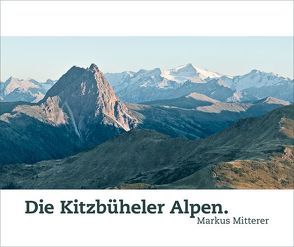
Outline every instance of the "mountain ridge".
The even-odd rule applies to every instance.
[[[220,101],[235,102],[241,102],[258,100],[270,96],[284,100],[294,102],[294,99],[290,92],[293,88],[294,80],[271,72],[265,72],[257,69],[253,69],[247,73],[241,75],[231,76],[208,70],[197,67],[190,63],[170,69],[162,69],[158,68],[146,70],[141,68],[138,72],[128,71],[117,73],[105,73],[106,78],[112,85],[116,93],[124,102],[135,103],[180,97],[194,92],[204,94],[207,96]],[[13,93],[6,95],[4,92],[4,83],[0,83],[0,101],[18,101],[37,102],[43,98],[47,91],[55,83],[51,79],[44,83],[38,83],[38,88],[33,88],[30,90],[21,90],[21,86],[16,87]],[[22,78],[17,81],[25,81]]]
[[[9,102],[18,101],[25,101],[33,103],[36,103],[42,99],[45,95],[48,89],[54,85],[55,81],[49,79],[45,82],[39,82],[35,80],[30,78],[26,79],[21,79],[14,77],[10,76],[5,82],[0,83],[0,102],[3,101]]]
[[[32,163],[44,159],[60,158],[94,146],[110,138],[135,127],[137,120],[128,111],[127,107],[119,101],[110,85],[96,65],[92,64],[90,67],[85,69],[74,66],[58,80],[39,103],[35,104],[22,103],[18,104],[7,104],[3,106],[7,109],[0,117],[0,134],[1,138],[0,147],[0,164],[22,162]],[[10,155],[12,151],[12,145],[19,152],[19,156]]]
[[[254,69],[244,75],[230,76],[195,67],[191,64],[177,67],[173,69],[163,70],[158,68],[149,70],[141,70],[137,72],[106,73],[106,76],[114,87],[118,95],[125,101],[131,103],[140,103],[148,100],[152,101],[156,100],[180,97],[193,92],[201,93],[220,101],[226,101],[241,102],[251,100],[256,100],[270,96],[282,99],[287,101],[294,102],[294,99],[291,93],[291,88],[293,88],[293,79],[281,76],[273,73],[269,73]],[[117,80],[112,78],[123,78],[121,85]],[[137,76],[139,73],[140,77]]]
[[[228,127],[235,122],[244,118],[261,116],[272,110],[290,104],[279,100],[272,100],[270,103],[265,99],[254,102],[238,103],[240,102],[232,103],[218,101],[201,94],[192,93],[192,95],[185,96],[174,99],[169,99],[145,102],[138,104],[128,104],[128,108],[136,115],[139,121],[138,128],[155,130],[173,137],[179,137],[191,139],[200,139],[205,138],[222,130]]]
[[[147,188],[187,188],[191,189],[208,188],[293,188],[293,178],[294,170],[292,157],[294,153],[293,139],[294,105],[289,105],[272,111],[261,117],[241,120],[223,131],[201,141],[192,141],[168,137],[153,131],[136,129],[99,145],[93,149],[62,160],[43,161],[34,165],[18,165],[13,167],[5,166],[1,168],[0,179],[2,188],[6,186],[21,188],[83,188],[87,189],[108,188],[138,188],[143,186]],[[27,174],[19,180],[19,174]],[[253,169],[260,171],[256,176]],[[244,164],[243,168],[240,163]]]

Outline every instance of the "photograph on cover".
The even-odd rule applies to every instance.
[[[294,189],[294,161],[293,37],[1,37],[0,127],[0,188],[5,189]]]

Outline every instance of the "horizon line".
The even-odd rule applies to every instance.
[[[207,70],[207,71],[221,74],[220,78],[221,77],[223,76],[230,77],[243,76],[248,74],[254,71],[257,71],[268,74],[272,74],[279,77],[284,77],[282,78],[293,80],[294,78],[294,73],[292,78],[278,73],[276,73],[273,71],[267,71],[259,69],[254,68],[250,69],[246,73],[242,74],[237,74],[233,75],[229,74],[223,74],[222,72],[214,70],[207,69],[206,67],[199,67],[190,62],[187,62],[189,63],[179,65],[174,67],[167,68],[155,67],[149,69],[143,68],[142,68],[138,70],[131,70],[111,71],[104,71],[100,69],[100,66],[97,66],[100,71],[104,74],[117,74],[126,72],[130,72],[137,73],[142,70],[147,71],[151,71],[156,69],[160,69],[161,72],[187,66],[187,65],[191,65],[196,69],[198,69]],[[0,83],[4,83],[10,79],[10,78],[14,78],[20,80],[34,80],[38,82],[45,82],[49,80],[56,81],[58,81],[62,75],[63,75],[71,68],[73,67],[77,67],[85,69],[90,68],[91,64],[95,64],[96,66],[96,63],[91,63],[90,65],[86,67],[77,65],[68,66],[68,69],[60,76],[58,78],[54,78],[54,79],[49,77],[45,80],[41,80],[35,79],[36,78],[31,76],[27,77],[20,77],[12,75],[11,75],[6,79],[0,79]]]

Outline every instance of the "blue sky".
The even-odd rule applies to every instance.
[[[23,78],[33,78],[42,82],[48,78],[57,79],[73,65],[87,67],[92,63],[96,63],[103,72],[118,72],[128,70],[136,71],[142,68],[149,69],[159,67],[165,69],[175,67],[184,64],[191,63],[198,67],[230,75],[244,74],[254,69],[277,73],[281,75],[293,78],[293,37],[1,37],[1,82],[12,76]]]

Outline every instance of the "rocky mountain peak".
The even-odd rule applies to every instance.
[[[49,106],[54,109],[57,107],[52,107],[52,102],[56,103],[68,117],[67,123],[72,125],[77,135],[85,140],[85,135],[89,135],[89,128],[97,125],[110,126],[115,129],[120,129],[127,131],[133,128],[136,124],[136,119],[129,112],[126,106],[121,102],[119,100],[114,91],[96,64],[91,64],[87,69],[74,66],[65,73],[47,93],[43,100],[40,102],[46,110]],[[52,100],[52,98],[57,98],[57,100]]]
[[[99,69],[97,65],[93,63],[92,63],[89,68],[90,71],[95,72],[93,73],[99,72]]]

